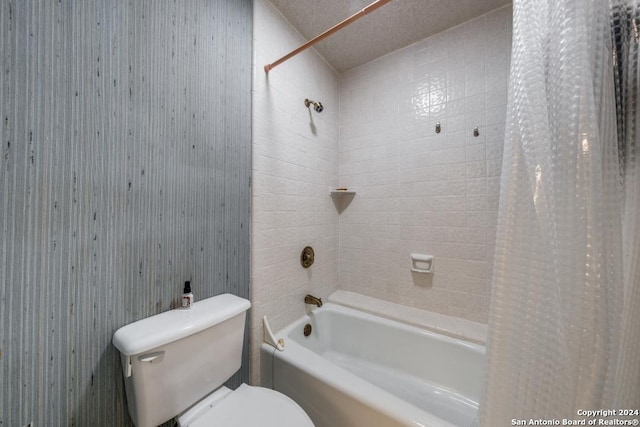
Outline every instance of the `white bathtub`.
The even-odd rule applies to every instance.
[[[317,427],[404,426],[474,426],[481,391],[485,351],[483,346],[448,337],[332,303],[328,303],[280,331],[275,337],[285,339],[285,351],[279,351],[267,344],[263,344],[261,352],[262,384],[288,395],[304,408]],[[303,334],[303,327],[308,323],[312,325],[312,333],[307,338]]]

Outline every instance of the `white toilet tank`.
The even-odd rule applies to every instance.
[[[197,302],[189,309],[176,309],[129,324],[117,330],[113,338],[113,344],[120,351],[130,415],[137,427],[154,427],[174,417],[220,386],[241,367],[245,318],[251,302],[228,293]]]

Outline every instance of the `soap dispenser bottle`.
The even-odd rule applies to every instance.
[[[182,299],[182,307],[186,309],[190,309],[192,306],[194,302],[194,297],[192,292],[191,291],[190,281],[187,281],[184,283],[184,287]]]

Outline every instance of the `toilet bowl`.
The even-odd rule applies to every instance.
[[[229,294],[224,294],[194,303],[191,309],[176,309],[129,324],[117,330],[112,343],[120,351],[129,412],[136,427],[154,427],[174,418],[180,427],[243,427],[248,426],[279,427],[286,424],[298,427],[312,427],[313,423],[302,409],[290,398],[273,390],[243,384],[234,391],[222,385],[241,367],[243,339],[246,312],[251,305],[248,300]]]

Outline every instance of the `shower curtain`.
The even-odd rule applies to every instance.
[[[638,151],[640,147],[640,130],[636,128],[640,123],[640,110],[637,97],[640,86],[640,0],[612,0],[611,5],[613,33],[617,117],[621,172],[623,191],[622,197],[623,209],[623,256],[624,298],[622,318],[622,343],[616,381],[615,404],[620,406],[640,409],[640,225],[640,159]]]
[[[512,420],[581,419],[580,410],[640,408],[640,388],[639,211],[638,181],[636,88],[638,83],[637,0],[533,0],[514,0],[512,60],[490,312],[485,394],[478,414],[481,426],[513,426]]]

